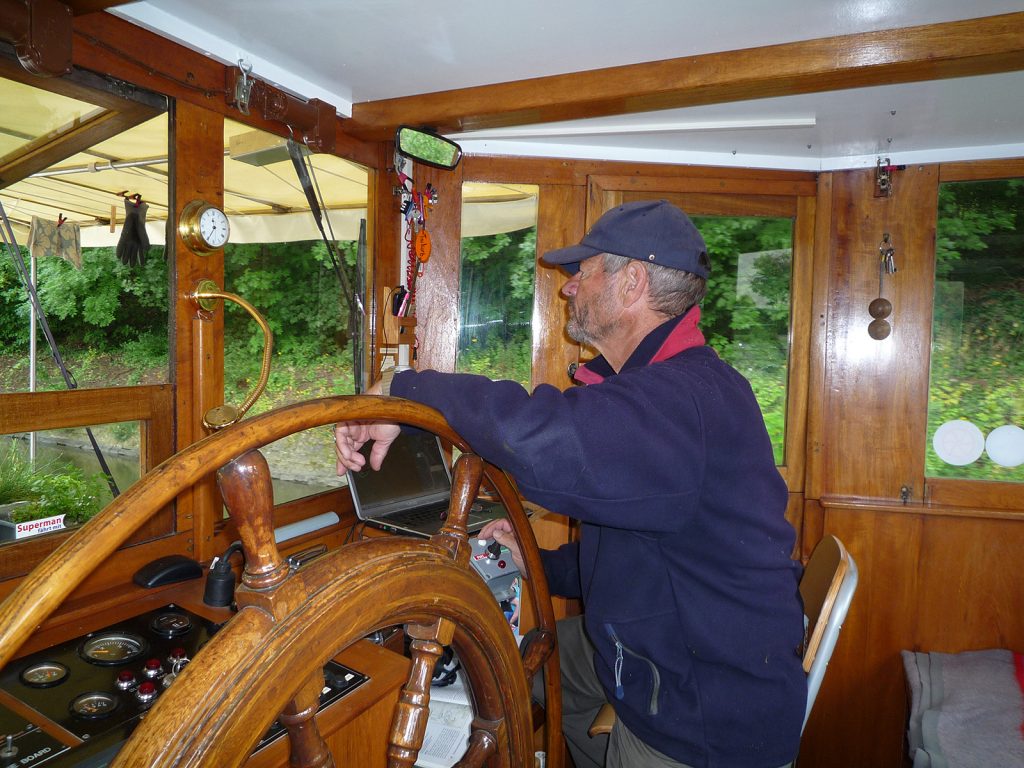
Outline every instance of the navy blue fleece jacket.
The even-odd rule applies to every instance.
[[[796,757],[807,686],[798,651],[803,636],[802,607],[798,592],[799,564],[791,559],[796,534],[784,517],[788,491],[777,470],[762,415],[748,382],[706,346],[696,326],[699,309],[652,330],[617,375],[601,357],[581,369],[576,378],[593,383],[564,391],[542,384],[531,395],[517,383],[470,375],[412,371],[395,374],[390,393],[437,408],[481,457],[511,473],[524,497],[548,509],[581,520],[581,541],[542,554],[552,593],[583,599],[587,631],[596,647],[595,669],[620,719],[642,740],[670,757],[697,768],[775,768]]]

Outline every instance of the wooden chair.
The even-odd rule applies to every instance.
[[[805,618],[805,639],[803,657],[803,667],[808,679],[808,693],[802,732],[807,722],[858,582],[858,571],[854,560],[836,537],[828,534],[816,546],[805,568],[799,587],[804,606]],[[615,722],[615,711],[607,702],[599,711],[588,732],[592,736],[611,732]]]
[[[802,666],[808,677],[808,691],[803,730],[807,722],[858,583],[858,570],[855,562],[843,545],[835,536],[827,535],[818,543],[809,560],[800,583],[800,591],[803,601],[806,620],[806,639]]]

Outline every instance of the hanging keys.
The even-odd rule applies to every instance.
[[[890,237],[890,233],[884,233],[883,238],[879,246],[879,251],[881,259],[881,267],[886,274],[895,274],[897,271],[894,258],[895,250],[891,243]]]

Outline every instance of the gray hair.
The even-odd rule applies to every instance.
[[[707,280],[699,275],[686,271],[640,261],[648,272],[649,298],[652,309],[672,317],[683,314],[691,307],[701,302],[706,294]],[[606,274],[616,274],[634,259],[606,252],[603,256],[603,266]],[[707,255],[702,255],[702,260],[707,261]]]

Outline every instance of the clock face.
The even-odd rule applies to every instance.
[[[201,214],[199,220],[199,233],[210,248],[221,248],[227,243],[229,236],[229,225],[227,217],[221,210],[209,206]]]

